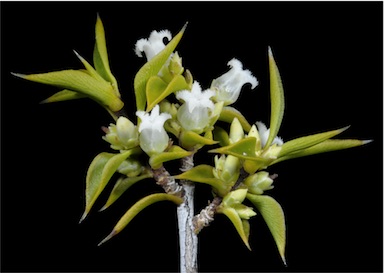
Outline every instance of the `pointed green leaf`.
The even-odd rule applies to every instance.
[[[87,96],[81,93],[65,89],[56,93],[48,98],[40,102],[43,103],[41,104],[48,103],[57,102],[71,100],[77,99],[84,98]]]
[[[285,258],[286,233],[286,230],[284,213],[280,205],[276,200],[269,196],[263,195],[254,195],[247,193],[247,199],[251,201],[262,216],[266,223],[276,243],[279,252],[284,264],[286,263]]]
[[[234,208],[219,206],[217,210],[218,213],[221,213],[227,216],[234,226],[239,235],[249,250],[251,250],[248,240],[249,230],[249,226],[245,225],[245,227],[242,220]]]
[[[214,176],[213,171],[214,168],[211,166],[203,164],[201,164],[183,173],[173,177],[176,179],[184,180],[188,180],[201,183],[202,183],[210,185],[217,190],[218,190],[219,194],[219,195],[224,196],[227,192],[230,189],[226,189],[226,186],[224,182]]]
[[[277,160],[273,161],[273,164],[290,159],[302,157],[317,154],[328,152],[345,149],[361,146],[371,142],[372,141],[367,141],[352,139],[329,139],[317,144],[312,146],[308,148],[297,151],[278,158]]]
[[[137,110],[144,110],[146,103],[146,88],[147,82],[152,76],[156,76],[169,57],[175,49],[184,33],[186,26],[186,24],[182,29],[167,45],[163,50],[146,63],[143,66],[138,72],[135,77],[134,82],[134,86],[136,101]]]
[[[116,112],[122,108],[124,104],[114,93],[112,86],[108,83],[104,81],[97,80],[91,76],[86,72],[78,70],[63,70],[59,71],[37,74],[24,75],[20,74],[13,74],[16,76],[20,77],[24,79],[54,86],[78,92],[90,97],[100,103],[100,104],[108,106],[111,110]]]
[[[192,154],[192,152],[188,151],[187,151],[176,145],[173,145],[168,151],[158,154],[156,154],[150,157],[149,163],[150,165],[153,169],[157,169],[161,167],[163,163],[169,161],[183,158]]]
[[[107,241],[119,233],[131,222],[133,218],[145,208],[157,202],[164,201],[173,201],[176,205],[180,205],[183,201],[183,199],[174,195],[163,193],[157,193],[145,197],[140,200],[131,207],[122,217],[118,222],[111,233],[104,239],[99,243],[99,246]]]
[[[214,129],[213,133],[214,137],[214,140],[218,141],[220,146],[226,146],[230,145],[229,137],[228,133],[222,128],[217,126]]]
[[[271,108],[270,129],[270,133],[268,139],[266,143],[265,148],[269,147],[274,139],[277,135],[281,124],[284,112],[284,93],[280,75],[279,71],[274,59],[271,49],[269,48],[269,59],[270,81],[270,90]]]
[[[112,83],[116,92],[118,93],[117,88],[117,82],[110,69],[107,50],[106,43],[104,26],[98,14],[95,28],[95,32],[96,40],[94,54],[94,64],[99,74],[107,81]],[[120,94],[115,94],[118,95]]]
[[[123,177],[119,178],[114,187],[106,203],[100,211],[107,209],[110,206],[126,191],[133,185],[138,182],[145,179],[152,177],[152,174],[149,172],[142,175],[135,177]]]
[[[96,200],[99,196],[111,178],[123,161],[127,159],[133,152],[133,150],[130,150],[123,153],[118,154],[104,153],[106,152],[101,153],[95,157],[90,166],[87,172],[86,181],[86,204],[85,211],[83,215],[81,221],[85,218],[90,211]]]
[[[183,131],[180,136],[180,141],[183,147],[189,150],[192,150],[195,146],[204,145],[212,145],[217,143],[217,141],[213,140],[213,139],[202,136],[194,132],[190,131]]]
[[[225,106],[222,110],[220,115],[219,120],[222,121],[229,123],[232,123],[233,119],[236,118],[238,119],[244,130],[244,131],[249,132],[251,128],[251,126],[246,119],[239,111],[234,108],[229,106]]]
[[[283,144],[281,148],[281,150],[278,157],[282,157],[289,154],[300,150],[305,149],[322,142],[339,134],[343,132],[350,127],[348,126],[343,128],[336,130],[320,133],[302,137],[294,139]]]
[[[178,75],[173,78],[169,84],[163,81],[160,77],[156,76],[151,77],[148,81],[146,88],[147,108],[147,112],[151,111],[154,106],[159,103],[171,94],[177,91],[189,89],[189,85],[186,82],[184,76]]]
[[[84,66],[88,72],[90,76],[91,76],[97,80],[104,81],[103,77],[101,77],[99,73],[81,56],[75,51],[74,52],[76,56],[77,56]]]

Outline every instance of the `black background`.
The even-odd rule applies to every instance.
[[[121,92],[130,116],[134,117],[133,77],[145,60],[136,57],[133,50],[136,40],[148,36],[152,30],[168,29],[175,35],[188,20],[189,25],[177,50],[183,58],[183,64],[192,71],[194,77],[206,89],[212,80],[228,70],[226,64],[234,56],[255,74],[260,83],[256,90],[250,91],[247,85],[235,106],[252,122],[261,120],[267,123],[269,118],[269,105],[267,47],[271,46],[282,76],[286,99],[286,111],[279,135],[285,140],[309,134],[352,125],[340,138],[375,139],[373,143],[363,147],[284,162],[273,167],[270,172],[279,174],[274,190],[267,192],[281,203],[286,213],[288,267],[283,267],[271,236],[260,216],[253,218],[250,241],[253,251],[248,252],[229,221],[221,215],[199,235],[199,267],[201,271],[382,271],[382,101],[382,37],[382,2],[97,2],[37,3],[1,2],[1,267],[2,271],[178,271],[177,233],[174,204],[159,203],[145,210],[119,235],[101,247],[96,246],[111,230],[118,219],[135,201],[149,193],[162,191],[149,179],[131,188],[118,203],[105,212],[93,211],[84,223],[78,224],[84,205],[84,182],[86,170],[93,157],[101,151],[109,151],[109,147],[101,138],[101,126],[108,125],[111,119],[103,109],[90,100],[83,100],[39,106],[40,101],[54,93],[57,89],[11,77],[10,72],[33,73],[82,67],[72,51],[76,50],[91,62],[94,43],[94,25],[98,11],[104,23],[112,70],[119,82]],[[199,211],[211,197],[208,187],[198,185],[196,205]],[[198,156],[201,161],[212,162],[212,157]],[[100,207],[107,196],[103,196],[96,206]]]

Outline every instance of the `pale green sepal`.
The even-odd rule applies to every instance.
[[[202,183],[210,185],[217,190],[218,194],[221,196],[225,196],[230,189],[229,187],[228,189],[226,184],[221,180],[217,178],[213,175],[213,167],[208,165],[202,164],[191,169],[176,176],[174,176],[175,179],[186,180]]]
[[[37,74],[24,75],[18,74],[14,74],[14,75],[22,78],[28,80],[45,84],[52,85],[57,87],[79,92],[85,95],[90,97],[95,100],[101,104],[109,107],[113,111],[117,112],[122,108],[124,104],[115,94],[113,88],[109,83],[102,81],[97,80],[91,76],[86,72],[78,70],[63,70],[59,71]]]
[[[230,145],[229,136],[227,132],[222,128],[221,127],[215,126],[214,130],[213,131],[214,140],[217,141],[218,141],[220,146],[226,146]]]
[[[182,131],[180,135],[180,139],[181,145],[184,149],[191,150],[195,148],[195,146],[199,146],[199,148],[203,145],[212,145],[217,143],[217,141],[213,140],[213,139],[202,136],[192,131]]]
[[[184,76],[178,75],[173,78],[169,84],[165,82],[158,76],[152,76],[148,81],[146,87],[147,108],[146,111],[148,112],[152,110],[154,106],[158,104],[168,96],[173,93],[177,91],[184,90],[190,88],[186,82]]]
[[[48,103],[64,101],[70,100],[79,99],[87,97],[87,96],[81,93],[65,89],[56,93],[48,98],[40,102],[41,104]]]
[[[229,123],[232,123],[233,119],[236,117],[239,121],[243,128],[246,132],[249,132],[251,128],[251,126],[246,119],[239,111],[234,108],[229,106],[224,106],[226,107],[223,107],[221,112],[220,115],[219,120],[222,121]]]
[[[278,157],[282,157],[289,154],[300,150],[305,149],[322,142],[339,134],[343,132],[350,127],[348,126],[343,128],[336,130],[311,135],[298,138],[294,139],[283,144],[279,153]]]
[[[320,143],[299,151],[291,153],[285,156],[280,157],[271,164],[275,164],[282,161],[297,158],[322,153],[334,151],[351,148],[360,146],[368,143],[371,141],[367,141],[352,139],[329,139]]]
[[[248,240],[249,232],[249,226],[247,225],[244,226],[243,221],[238,214],[234,208],[219,206],[217,210],[218,213],[221,213],[227,216],[234,226],[239,235],[249,250],[251,250]]]
[[[96,200],[99,196],[111,178],[123,161],[127,159],[133,152],[133,150],[130,150],[123,153],[118,154],[114,154],[103,152],[96,156],[90,165],[87,172],[86,181],[86,187],[85,196],[86,202],[85,211],[81,219],[81,221],[85,218],[90,211]]]
[[[99,246],[107,241],[119,233],[131,222],[134,217],[144,209],[149,206],[157,202],[164,201],[173,201],[176,205],[180,205],[183,201],[183,199],[174,195],[163,193],[157,193],[145,197],[140,200],[131,207],[122,217],[118,222],[110,234],[97,245]]]
[[[268,148],[277,135],[281,124],[284,112],[285,103],[284,102],[284,92],[279,71],[273,56],[271,49],[269,47],[268,51],[269,59],[270,85],[271,112],[270,125],[270,133],[268,139],[264,148]]]
[[[133,185],[138,182],[145,179],[152,177],[152,174],[149,172],[146,173],[136,177],[122,177],[118,179],[106,203],[100,210],[101,211],[102,211],[106,209],[110,206],[126,191]]]
[[[157,169],[161,167],[163,163],[169,161],[183,158],[192,154],[192,152],[188,151],[187,151],[176,145],[172,145],[170,149],[164,152],[157,154],[154,155],[150,157],[149,163],[152,169]]]
[[[157,75],[160,70],[175,49],[184,33],[186,26],[186,24],[182,29],[167,45],[162,51],[155,56],[149,61],[143,65],[136,75],[134,79],[134,87],[136,99],[137,110],[141,111],[145,110],[146,100],[146,89],[147,81],[153,76]]]
[[[256,208],[260,213],[265,221],[274,239],[281,257],[285,265],[286,263],[285,256],[286,234],[286,230],[284,213],[280,205],[276,200],[269,196],[263,195],[254,195],[247,193],[247,199],[251,201]]]
[[[96,40],[94,54],[94,64],[96,69],[105,80],[112,83],[117,94],[120,98],[120,95],[118,91],[117,82],[110,69],[107,50],[106,43],[104,26],[98,14],[95,27],[95,34]]]

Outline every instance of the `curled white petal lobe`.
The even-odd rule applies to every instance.
[[[139,127],[139,132],[141,132],[145,129],[150,129],[159,131],[164,130],[163,126],[166,120],[170,119],[171,115],[168,113],[159,113],[160,109],[158,104],[152,110],[150,114],[145,112],[146,111],[137,111],[136,114],[141,120],[141,123]]]
[[[142,52],[144,52],[148,61],[150,60],[161,51],[165,48],[166,44],[165,46],[163,39],[167,37],[168,41],[172,39],[172,36],[169,30],[162,30],[160,31],[152,31],[148,39],[143,38],[137,41],[135,47],[135,52],[139,57],[143,57]]]
[[[267,129],[267,128],[263,122],[257,121],[259,122],[256,122],[257,129],[259,134],[262,147],[264,147],[269,137],[270,131],[270,129]],[[283,141],[281,137],[277,136],[276,136],[273,141],[271,145],[276,144],[279,146],[283,145]]]

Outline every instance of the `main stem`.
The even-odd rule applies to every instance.
[[[180,255],[180,273],[192,273],[197,272],[197,253],[198,241],[197,236],[194,231],[193,219],[194,215],[194,194],[195,186],[191,181],[182,180],[180,182],[184,189],[184,202],[178,206],[177,211],[178,222]],[[187,157],[182,160],[182,164],[181,171],[185,172],[193,167],[193,155]]]

